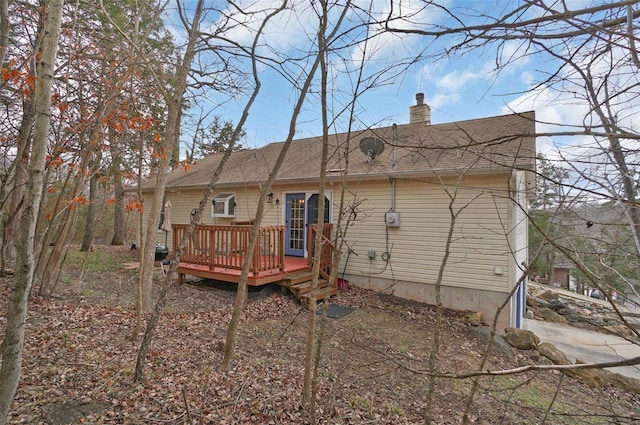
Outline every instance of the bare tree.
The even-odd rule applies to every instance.
[[[488,12],[481,5],[461,13],[432,3],[426,3],[418,10],[402,9],[402,2],[392,2],[384,26],[394,33],[419,35],[430,39],[446,37],[453,42],[441,55],[463,55],[478,49],[492,49],[496,52],[495,73],[506,71],[519,61],[534,58],[549,65],[528,92],[521,93],[518,108],[545,108],[544,99],[553,99],[554,108],[564,104],[571,113],[566,121],[538,122],[538,137],[550,139],[556,143],[555,151],[546,155],[566,178],[538,173],[538,177],[557,187],[564,194],[563,217],[555,215],[553,226],[539,226],[536,230],[541,237],[541,246],[548,246],[549,274],[553,274],[553,256],[558,255],[567,258],[592,287],[602,288],[611,272],[617,268],[620,276],[631,275],[620,264],[603,270],[599,263],[615,249],[610,245],[594,249],[594,239],[585,234],[586,229],[595,229],[601,225],[597,220],[589,219],[579,205],[602,205],[608,202],[617,204],[624,211],[637,256],[640,252],[639,224],[640,212],[637,196],[637,142],[640,138],[634,120],[639,91],[637,44],[639,11],[636,2],[618,1],[584,6],[562,2],[534,1],[513,5],[507,11]],[[451,18],[450,25],[429,24],[417,29],[406,25],[406,18],[416,17],[433,7]],[[567,227],[564,234],[558,231],[561,225]]]
[[[167,177],[174,159],[174,151],[179,144],[180,124],[184,102],[184,94],[186,90],[190,67],[196,52],[196,48],[199,36],[204,2],[199,0],[195,9],[188,32],[189,33],[187,45],[183,56],[177,60],[175,72],[171,82],[171,91],[166,93],[167,117],[164,136],[158,150],[159,157],[154,194],[146,226],[147,229],[156,229],[159,225],[160,212],[163,205]],[[139,287],[138,305],[137,309],[140,315],[151,310],[151,297],[152,275],[155,251],[155,234],[151,231],[147,231],[143,245]]]
[[[136,382],[144,382],[144,365],[147,353],[159,319],[167,300],[167,296],[175,280],[176,269],[186,245],[191,237],[205,207],[208,203],[220,175],[227,161],[234,149],[235,142],[239,140],[251,108],[261,89],[256,52],[263,30],[270,20],[284,9],[286,5],[286,0],[280,7],[275,9],[264,18],[256,34],[250,49],[246,52],[252,60],[252,70],[254,89],[244,109],[240,120],[235,128],[221,160],[212,176],[195,213],[192,215],[190,225],[177,249],[154,308],[153,313],[149,321],[138,353],[134,378]],[[251,262],[251,258],[246,258],[242,268],[248,270],[244,278],[244,287],[245,295],[241,295],[239,286],[238,297],[246,298],[246,283]],[[249,253],[253,252],[256,236],[254,235],[254,245],[247,249]],[[264,198],[261,203],[264,209]],[[266,200],[266,190],[263,195]]]
[[[304,403],[310,403],[312,394],[313,363],[315,355],[316,339],[316,318],[319,274],[321,263],[323,246],[325,203],[326,172],[329,146],[329,130],[327,105],[328,101],[327,90],[327,56],[325,52],[327,48],[325,36],[328,25],[328,6],[326,1],[321,1],[318,12],[319,26],[317,38],[320,63],[320,71],[321,111],[323,132],[322,137],[322,151],[320,165],[320,183],[318,195],[318,225],[313,244],[313,252],[308,254],[314,256],[312,267],[312,278],[308,303],[309,313],[305,365],[305,369],[302,398]],[[315,411],[312,412],[313,423],[315,423]],[[328,282],[331,287],[332,282]]]
[[[636,47],[638,40],[635,22],[640,14],[634,2],[620,1],[571,9],[569,4],[563,3],[548,4],[545,0],[538,0],[518,5],[502,15],[491,16],[479,10],[475,14],[469,13],[467,17],[483,16],[488,19],[480,24],[455,17],[451,10],[441,9],[452,17],[457,25],[445,27],[433,25],[426,29],[402,28],[393,24],[402,22],[408,16],[397,16],[398,10],[392,8],[385,23],[387,30],[397,33],[421,35],[427,37],[455,36],[460,41],[447,51],[463,54],[477,48],[490,46],[501,52],[503,48],[520,53],[508,56],[499,54],[496,58],[497,71],[507,68],[519,59],[530,57],[548,58],[555,68],[543,75],[529,93],[523,93],[523,99],[532,98],[546,92],[553,93],[556,105],[563,102],[569,107],[578,99],[586,105],[576,111],[582,115],[577,122],[546,122],[540,124],[551,131],[539,131],[539,137],[554,137],[560,141],[558,157],[564,167],[582,176],[582,184],[571,188],[584,191],[596,197],[618,201],[625,205],[628,219],[638,246],[639,215],[635,180],[637,172],[634,167],[636,150],[628,147],[629,143],[640,138],[630,121],[638,94],[638,61]],[[587,149],[570,151],[564,148],[566,138],[580,138]]]
[[[6,206],[7,213],[2,226],[3,235],[2,242],[2,273],[4,273],[6,265],[13,263],[16,258],[16,240],[28,175],[28,164],[32,141],[35,116],[33,86],[28,81],[34,81],[36,65],[34,56],[28,53],[12,56],[7,44],[3,44],[5,59],[16,64],[11,68],[16,77],[4,81],[1,87],[8,92],[3,98],[12,107],[8,109],[8,113],[4,120],[7,124],[18,121],[17,130],[11,126],[5,126],[3,131],[14,140],[13,147],[14,151],[8,156],[11,160],[10,165],[5,169],[3,183],[0,189],[0,202]],[[18,44],[27,52],[33,52],[41,41],[39,38],[43,33],[44,17],[35,10],[29,10],[30,18],[37,22],[35,31],[31,31],[27,24],[11,27],[11,14],[3,24],[3,28],[9,35],[9,30],[20,35]],[[10,2],[8,7],[14,3]]]
[[[20,234],[21,242],[18,246],[17,266],[14,286],[8,307],[6,331],[2,346],[2,364],[0,373],[0,424],[6,424],[10,405],[17,388],[22,361],[26,315],[28,306],[28,297],[33,281],[34,248],[36,223],[43,190],[46,154],[51,120],[51,90],[62,16],[63,0],[52,0],[47,4],[46,17],[41,48],[38,55],[36,83],[34,97],[36,116],[33,143],[29,165],[31,177],[26,189],[24,210],[21,217]]]
[[[231,368],[234,356],[240,317],[247,299],[247,284],[252,258],[264,212],[264,205],[272,184],[278,173],[291,143],[294,139],[297,119],[320,62],[320,57],[324,52],[318,52],[315,57],[300,90],[289,124],[289,133],[269,174],[261,189],[254,222],[247,247],[247,253],[244,260],[239,283],[232,317],[227,329],[226,339],[223,359],[220,366],[221,371],[227,371]],[[286,3],[285,1],[280,10],[284,10]]]

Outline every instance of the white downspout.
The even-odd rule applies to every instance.
[[[396,165],[396,147],[398,136],[397,124],[394,123],[392,126],[392,160],[391,169],[395,171]],[[396,191],[396,184],[395,178],[391,178],[391,211],[395,211]]]

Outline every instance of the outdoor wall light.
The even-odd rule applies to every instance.
[[[279,206],[280,202],[281,201],[277,198],[275,201],[276,206]]]
[[[273,193],[269,193],[268,195],[267,193],[267,203],[271,203],[273,202],[273,198],[274,194]]]

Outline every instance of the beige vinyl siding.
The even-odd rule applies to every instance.
[[[347,230],[347,241],[355,253],[349,256],[347,273],[379,278],[430,284],[435,284],[442,260],[450,222],[448,207],[450,199],[437,180],[423,180],[397,179],[395,210],[400,213],[400,228],[386,228],[385,214],[391,207],[391,184],[388,179],[350,183],[349,189],[356,193],[356,199],[362,201],[355,221]],[[508,175],[495,177],[485,176],[465,179],[459,187],[454,204],[454,211],[464,208],[457,218],[450,256],[445,269],[443,284],[449,286],[503,292],[508,292],[513,266],[508,240],[513,220],[511,216],[511,203],[508,197]],[[201,222],[207,224],[229,224],[233,220],[246,220],[254,218],[260,188],[256,187],[221,188],[214,193],[236,192],[236,215],[234,219],[212,217],[210,203],[205,209]],[[266,205],[263,226],[285,224],[285,197],[287,193],[317,193],[317,185],[280,185],[272,189],[274,202]],[[202,190],[167,191],[167,199],[172,202],[171,223],[188,223],[191,210],[196,207],[202,196]],[[332,221],[336,223],[340,190],[339,183],[329,187],[333,201]],[[446,181],[451,193],[456,189],[456,180]],[[164,244],[164,232],[157,230],[157,241]],[[345,247],[339,272],[342,273],[347,256]],[[382,258],[382,254],[388,251],[392,257],[387,264]],[[369,261],[368,250],[375,250],[376,258]],[[275,199],[280,199],[280,205],[276,206]],[[169,247],[172,240],[169,233]]]
[[[349,257],[347,274],[363,274],[372,277],[435,284],[444,253],[450,222],[448,207],[450,199],[437,181],[396,180],[396,195],[395,210],[400,213],[400,228],[385,228],[384,213],[391,208],[391,185],[390,181],[364,182],[350,189],[357,190],[359,198],[364,200],[358,220],[348,231],[348,240],[356,254]],[[468,177],[458,189],[454,206],[454,212],[467,205],[457,218],[450,254],[443,280],[443,285],[507,292],[510,260],[509,247],[506,236],[510,221],[506,178],[483,177],[474,179]],[[389,251],[391,258],[388,264],[382,258],[382,253]],[[368,250],[376,250],[376,258],[371,261],[368,257]],[[449,181],[451,194],[455,189],[455,181]],[[496,274],[501,268],[502,274]]]
[[[214,191],[214,196],[220,193],[236,193],[236,198],[235,217],[213,217],[211,200],[204,209],[202,215],[200,223],[207,224],[227,225],[235,221],[243,221],[255,218],[255,213],[258,197],[259,199],[259,188],[253,189],[244,187],[235,189],[229,188]],[[172,205],[171,212],[171,222],[174,224],[188,224],[190,221],[190,215],[192,210],[198,207],[203,195],[203,190],[184,190],[182,191],[167,191],[165,199],[170,201]],[[263,220],[263,226],[276,225],[278,221],[277,218],[275,202],[274,203],[265,205],[265,216]],[[144,225],[146,226],[148,216],[147,212],[151,205],[151,199],[145,203]],[[164,231],[158,230],[157,242],[164,244]],[[169,246],[171,247],[172,236],[171,231],[168,236]]]
[[[214,191],[214,196],[220,193],[236,193],[236,201],[235,218],[212,216],[211,200],[203,211],[200,223],[207,224],[227,225],[235,221],[245,221],[254,219],[259,197],[260,187],[255,187],[246,186],[234,188],[226,187]],[[270,189],[274,195],[272,203],[265,203],[264,217],[261,226],[285,225],[285,197],[287,193],[317,193],[317,185],[283,185]],[[166,193],[165,203],[168,199],[172,205],[170,218],[173,224],[189,224],[191,211],[197,207],[203,195],[203,190],[184,190],[174,191],[170,190]],[[146,227],[148,216],[148,211],[151,206],[152,196],[147,196],[144,205],[145,211],[143,223]],[[158,229],[156,239],[158,243],[164,244],[165,238],[165,233]],[[172,234],[171,231],[168,235],[168,246],[172,248]],[[280,204],[276,206],[276,199],[280,199]],[[332,200],[332,194],[328,193],[327,197]]]

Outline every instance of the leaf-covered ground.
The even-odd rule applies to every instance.
[[[135,270],[127,270],[122,266],[137,255],[123,248],[104,248],[88,254],[84,279],[78,280],[85,254],[71,252],[58,297],[48,299],[32,298],[28,318],[22,378],[10,416],[10,423],[177,424],[307,424],[312,419],[309,408],[301,404],[308,312],[289,296],[267,291],[252,293],[242,321],[233,371],[224,374],[218,371],[235,293],[229,285],[176,285],[147,357],[145,385],[132,383],[133,374],[140,337],[132,341]],[[341,319],[325,321],[316,410],[318,424],[424,424],[429,381],[427,371],[436,311],[429,306],[351,287],[337,296],[334,302],[356,309]],[[613,388],[591,389],[566,376],[553,372],[537,373],[478,379],[479,387],[471,403],[469,422],[479,424],[640,423],[640,397]],[[486,330],[468,325],[461,313],[445,311],[437,368],[439,372],[461,373],[476,370],[486,341]],[[437,379],[432,409],[434,424],[460,423],[473,381],[463,379]],[[518,352],[500,344],[492,351],[487,369],[508,368],[531,361],[527,352]],[[11,278],[0,280],[3,329]]]

